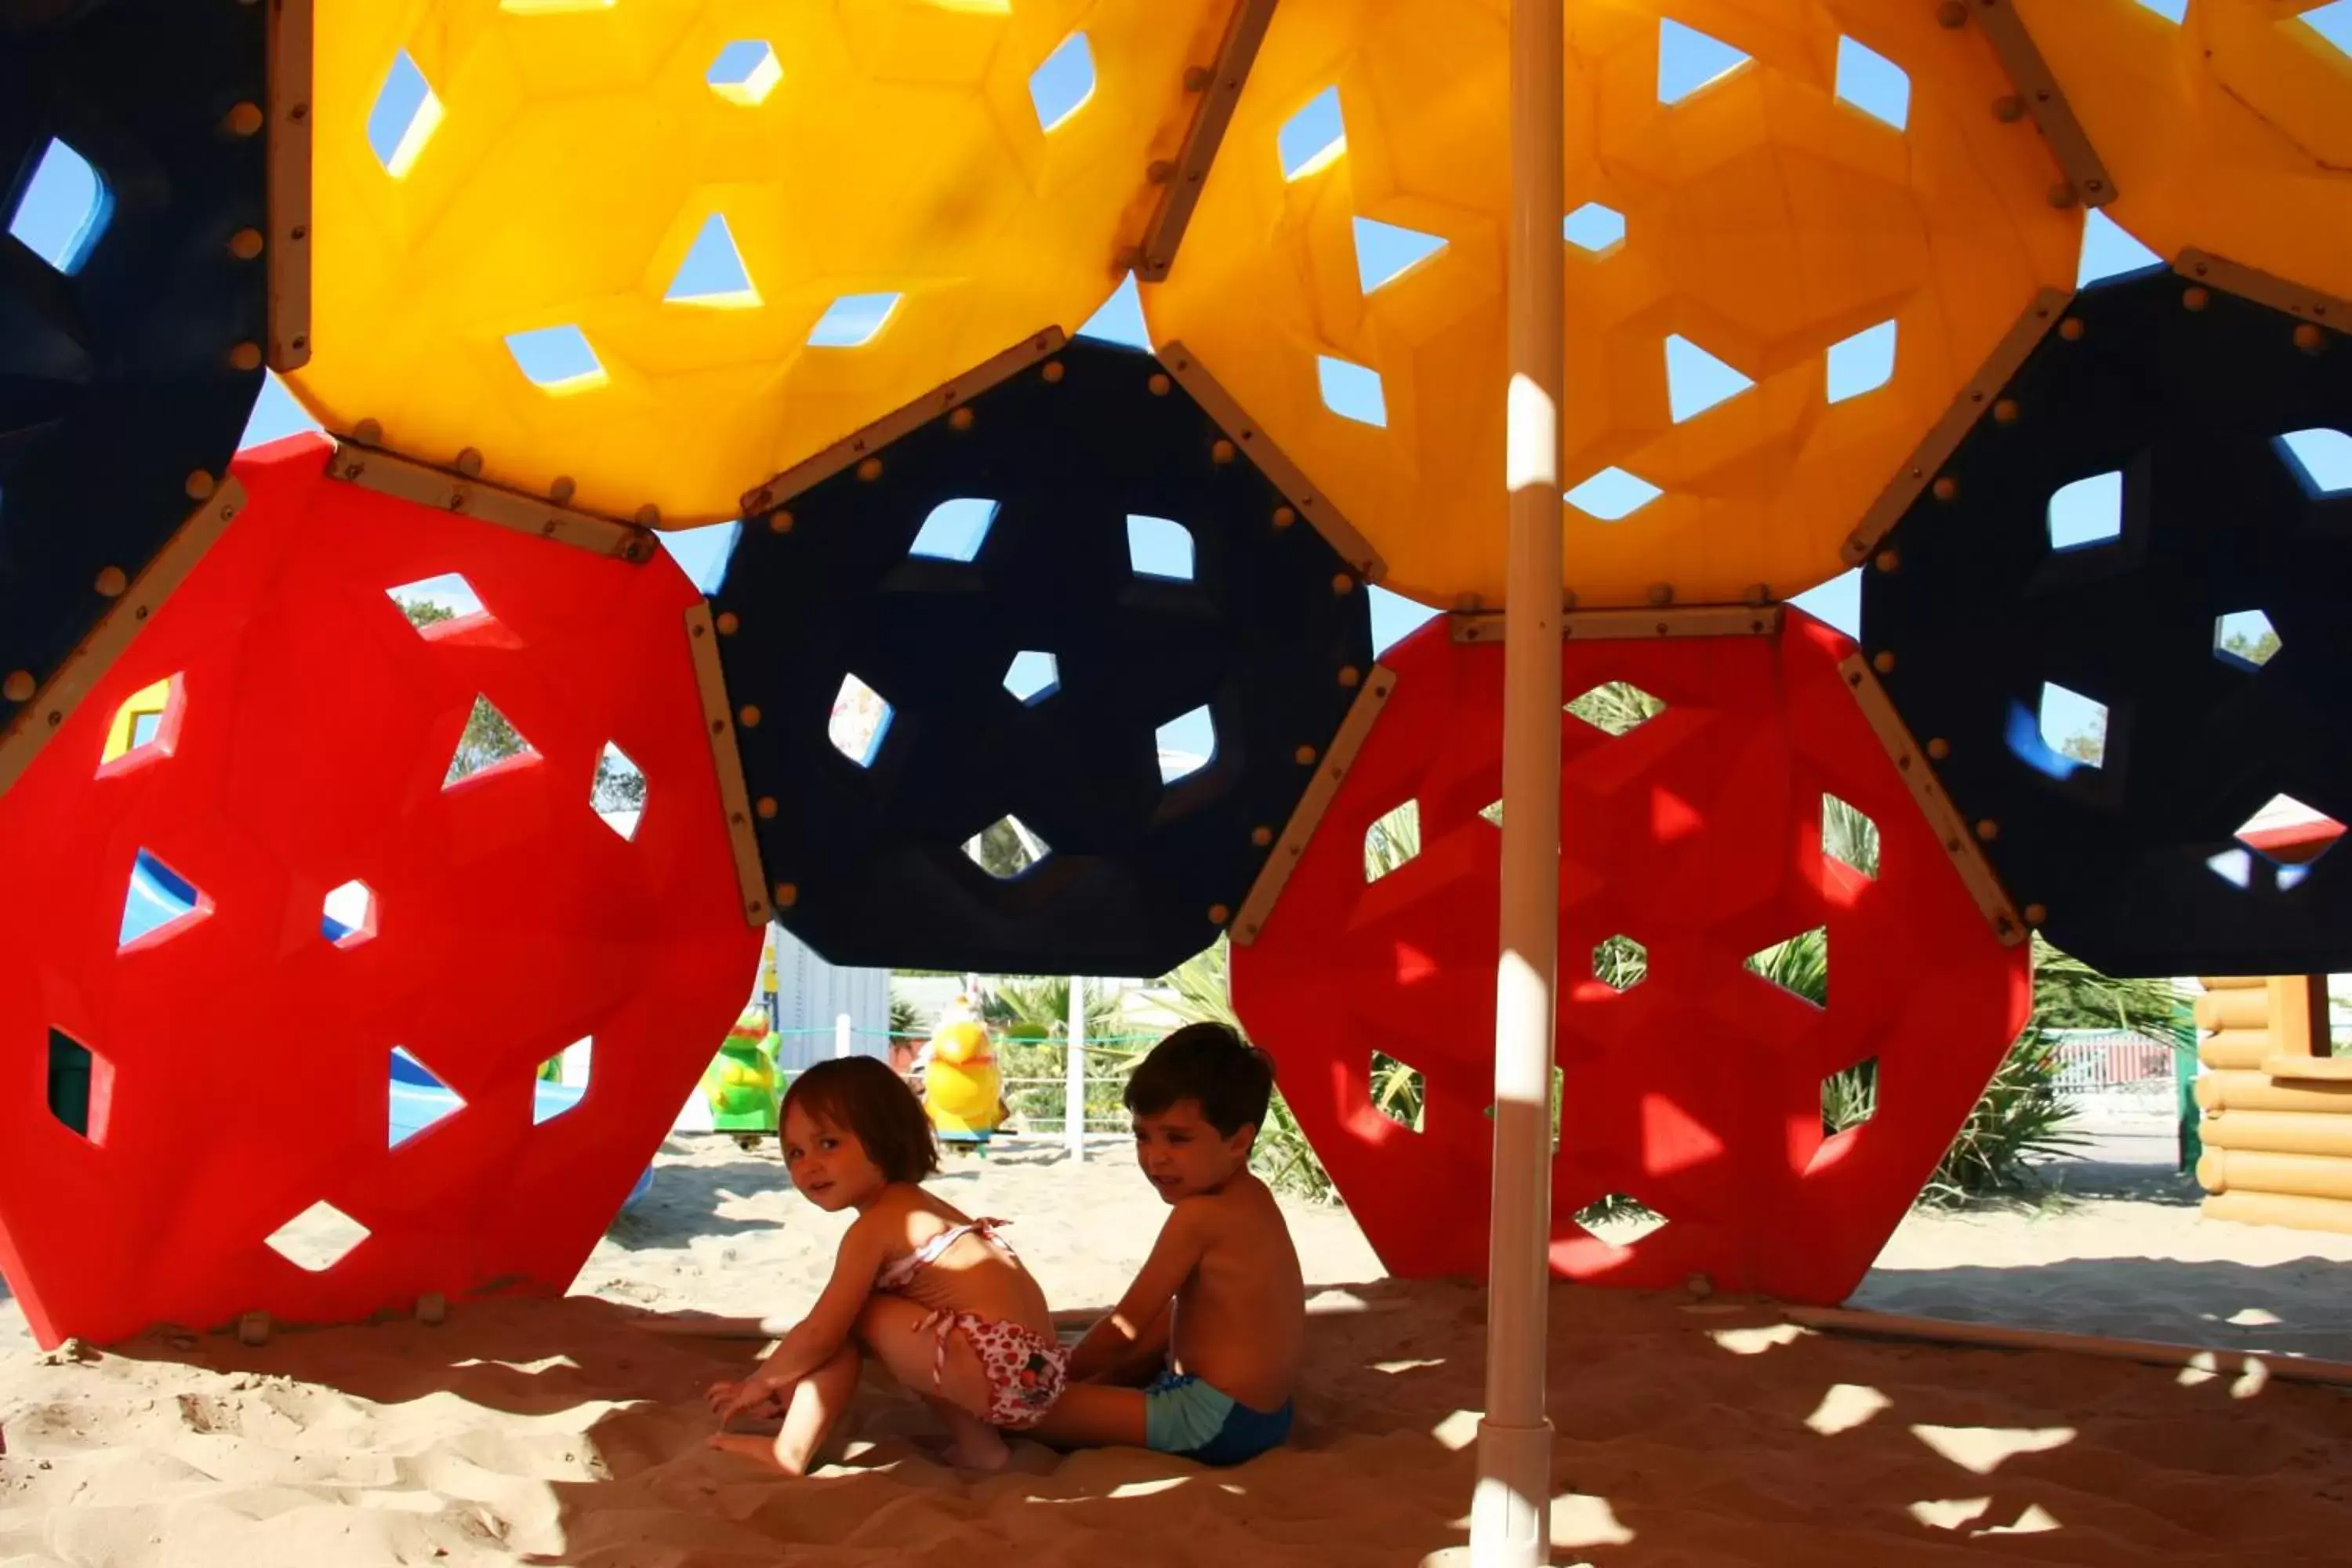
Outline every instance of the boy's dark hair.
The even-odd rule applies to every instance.
[[[854,1056],[820,1061],[794,1076],[779,1108],[779,1139],[785,1113],[797,1105],[803,1114],[852,1132],[889,1183],[914,1183],[940,1173],[940,1160],[932,1126],[922,1105],[906,1081],[877,1058]]]
[[[1202,1116],[1223,1137],[1231,1138],[1244,1126],[1263,1127],[1276,1076],[1271,1058],[1223,1024],[1204,1021],[1181,1027],[1162,1039],[1132,1071],[1124,1092],[1124,1104],[1132,1114],[1158,1115],[1187,1098],[1199,1103]]]

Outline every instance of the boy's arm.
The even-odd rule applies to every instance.
[[[1106,1372],[1129,1358],[1156,1328],[1164,1337],[1171,1300],[1198,1265],[1209,1242],[1208,1206],[1190,1200],[1175,1207],[1136,1279],[1111,1313],[1093,1326],[1072,1352],[1068,1374],[1073,1381],[1083,1381]]]

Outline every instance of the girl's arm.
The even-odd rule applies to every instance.
[[[748,1407],[803,1378],[825,1363],[847,1342],[871,1293],[885,1256],[883,1221],[865,1216],[853,1225],[841,1241],[830,1279],[810,1312],[784,1333],[782,1342],[753,1376],[742,1384],[731,1407]],[[776,1320],[762,1320],[763,1328]]]
[[[1208,1245],[1207,1207],[1189,1201],[1176,1205],[1136,1279],[1112,1313],[1094,1325],[1073,1351],[1067,1376],[1074,1382],[1094,1378],[1130,1359],[1156,1328],[1164,1335],[1171,1300],[1198,1265]]]

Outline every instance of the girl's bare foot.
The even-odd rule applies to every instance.
[[[1011,1459],[1011,1449],[995,1428],[976,1424],[956,1430],[946,1450],[946,1461],[956,1468],[982,1471],[993,1471],[1004,1468]]]

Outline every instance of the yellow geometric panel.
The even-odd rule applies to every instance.
[[[2352,299],[2352,15],[2330,0],[2195,0],[2155,7],[2137,0],[2017,0],[2017,9],[2117,187],[2107,215],[2167,260],[2196,247],[2342,299]],[[2336,39],[2305,18],[2326,9]]]
[[[1179,149],[1196,98],[1182,87],[1187,66],[1213,60],[1227,0],[418,0],[320,6],[317,36],[313,359],[290,384],[331,430],[374,420],[387,447],[443,467],[473,447],[488,479],[537,494],[569,479],[573,507],[627,519],[653,505],[665,527],[730,519],[745,489],[1045,325],[1083,321],[1113,289],[1117,249],[1141,237],[1154,195],[1144,170]]]
[[[1581,0],[1568,8],[1565,473],[1566,584],[1581,605],[1717,602],[1795,594],[1839,572],[1842,540],[2043,286],[2072,287],[2082,219],[2048,203],[2059,170],[2030,121],[2001,122],[1990,108],[2010,86],[1980,29],[1940,27],[1934,5],[1838,0]],[[1181,340],[1384,554],[1390,586],[1443,605],[1502,603],[1504,553],[1505,244],[1509,176],[1505,0],[1283,0],[1171,279],[1143,296],[1155,341]],[[1342,133],[1333,144],[1325,92],[1334,88]]]

